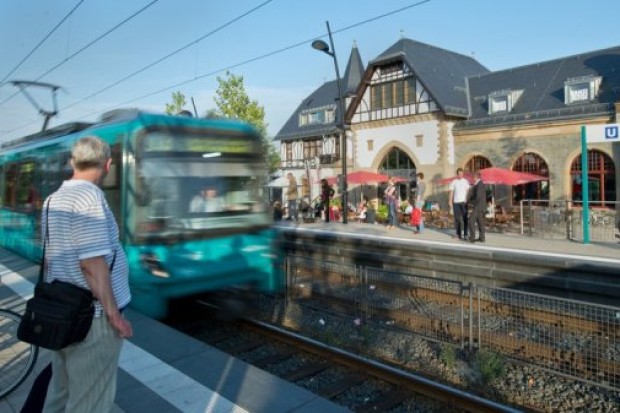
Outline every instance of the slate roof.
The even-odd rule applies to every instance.
[[[469,119],[456,125],[455,129],[464,129],[489,125],[527,123],[565,117],[576,118],[594,115],[598,113],[607,113],[614,112],[614,102],[620,101],[620,46],[606,49],[584,53],[539,63],[490,73],[485,75],[468,78],[471,107],[471,115]],[[602,81],[597,98],[590,102],[566,105],[564,101],[564,84],[567,79],[590,75],[602,76]],[[524,90],[521,96],[509,114],[488,115],[488,95],[493,92],[503,90]]]
[[[375,66],[400,58],[405,61],[417,77],[424,85],[444,113],[464,117],[469,114],[466,89],[466,77],[489,73],[488,69],[471,57],[409,39],[400,39],[368,64],[367,75],[373,70]]]
[[[275,141],[295,139],[314,138],[321,135],[335,133],[339,124],[339,120],[341,115],[338,107],[338,89],[336,79],[325,83],[304,99],[274,138]],[[341,80],[342,92],[346,100],[347,95],[355,94],[364,72],[364,66],[357,46],[354,44],[352,48],[346,69],[344,75]],[[327,106],[336,105],[336,115],[334,121],[329,123],[299,126],[299,119],[301,111]]]
[[[360,83],[365,70],[361,57],[356,44],[354,43],[343,78],[343,93],[345,97],[355,94]]]

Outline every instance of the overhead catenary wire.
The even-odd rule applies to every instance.
[[[260,55],[243,61],[220,68],[204,74],[200,75],[148,93],[104,109],[95,111],[82,116],[78,119],[83,119],[95,115],[106,112],[139,100],[197,81],[201,79],[231,70],[287,51],[299,47],[306,45],[316,39],[327,37],[328,33],[323,33],[319,35]],[[332,34],[338,34],[352,29],[381,19],[410,9],[430,2],[432,0],[421,0],[403,7],[360,21],[336,30],[332,30]],[[39,120],[35,120],[17,127],[6,132],[11,133],[31,125]],[[72,103],[71,105],[60,109],[64,110],[77,105]],[[113,86],[105,88],[106,91]],[[88,97],[92,98],[96,93]],[[83,99],[78,103],[82,103],[85,99]]]
[[[48,32],[38,44],[12,69],[0,80],[0,85],[8,79],[8,77],[12,75],[31,55],[35,53],[44,42],[65,22],[80,6],[85,0],[79,0],[77,4],[60,20],[52,30]]]
[[[48,75],[69,61],[89,48],[139,15],[159,1],[160,0],[152,0],[152,1],[117,24],[72,54],[61,61],[41,75],[34,80],[37,81]],[[0,106],[4,104],[19,94],[19,91],[6,98],[4,101],[0,102]]]
[[[211,36],[265,6],[274,0],[267,0],[251,9],[232,19],[194,40],[166,55],[113,83],[100,89],[81,99],[63,108],[65,110],[73,107],[97,95],[114,87],[147,70],[194,45]]]

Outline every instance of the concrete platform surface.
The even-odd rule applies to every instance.
[[[187,412],[191,413],[260,412],[268,413],[289,412],[303,413],[318,412],[347,412],[348,410],[295,385],[281,379],[129,309],[125,315],[133,323],[134,337],[125,342],[121,355],[116,402],[113,413],[140,413]],[[24,300],[30,296],[37,276],[37,266],[5,250],[0,250],[0,308],[7,308],[23,314]],[[49,362],[50,352],[42,349],[33,374],[14,392],[0,402],[0,413],[15,413],[20,411],[35,377]]]
[[[615,263],[620,263],[620,242],[592,242],[588,244],[566,239],[548,239],[532,237],[520,234],[508,233],[487,232],[484,243],[472,243],[454,237],[455,233],[453,229],[443,229],[427,228],[420,234],[414,234],[411,227],[404,225],[389,231],[386,226],[381,224],[371,224],[350,222],[346,224],[335,222],[326,223],[322,222],[296,224],[285,220],[277,226],[285,230],[290,230],[310,232],[315,231],[327,231],[342,234],[349,234],[364,238],[371,238],[375,240],[402,240],[467,249],[486,249],[513,252],[517,254],[553,256],[566,256],[566,258]]]

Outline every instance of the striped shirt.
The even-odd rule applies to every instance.
[[[90,290],[80,267],[80,261],[95,257],[104,256],[109,267],[116,253],[113,270],[110,278],[113,295],[119,309],[125,307],[131,300],[128,281],[128,267],[125,254],[120,245],[118,227],[101,189],[92,183],[84,180],[69,180],[63,182],[62,186],[45,201],[42,213],[42,236],[45,241],[47,222],[47,210],[49,206],[49,237],[46,241],[46,260],[47,264],[46,281],[58,280],[68,282]],[[103,308],[97,300],[95,306],[95,316],[101,316]]]

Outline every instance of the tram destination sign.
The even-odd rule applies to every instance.
[[[258,141],[253,139],[225,136],[201,136],[176,134],[172,135],[166,134],[150,134],[146,139],[143,145],[144,152],[185,152],[216,153],[241,154],[258,153],[260,150],[260,145]]]
[[[587,143],[615,142],[620,142],[620,124],[606,124],[604,125],[593,125],[585,126]]]

